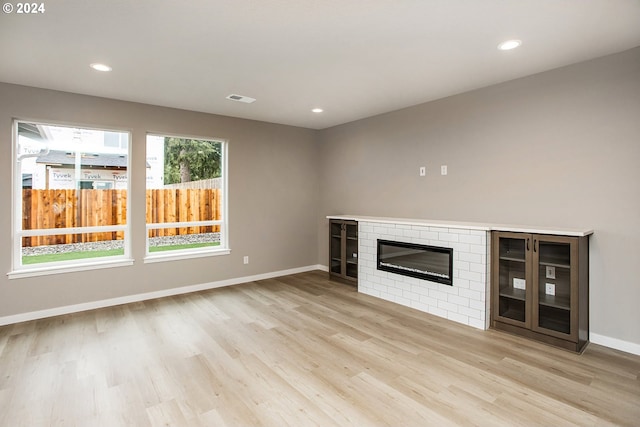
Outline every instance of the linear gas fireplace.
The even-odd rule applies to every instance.
[[[440,283],[452,286],[453,272],[453,248],[438,247],[377,239],[377,269],[398,274],[417,278]]]

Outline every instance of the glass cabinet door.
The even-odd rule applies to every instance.
[[[546,334],[550,331],[562,334],[571,334],[572,287],[571,261],[572,257],[571,242],[561,238],[550,240],[540,240],[537,235],[534,247],[537,267],[534,276],[537,286],[537,291],[534,301],[534,312],[535,316],[534,329],[544,329]]]
[[[356,221],[344,220],[332,220],[330,223],[330,273],[334,279],[341,279],[351,283],[357,283],[358,271],[358,224]]]
[[[338,222],[330,222],[330,241],[331,247],[330,252],[331,256],[330,263],[330,272],[337,274],[342,274],[342,239],[341,235],[342,231],[342,223]]]
[[[529,301],[532,284],[528,283],[530,260],[530,238],[507,233],[498,233],[495,243],[498,247],[498,258],[494,265],[498,270],[498,282],[494,289],[498,294],[498,298],[494,300],[494,312],[501,320],[517,325],[530,324],[530,308]]]
[[[345,223],[346,233],[346,268],[345,275],[352,278],[356,279],[358,270],[358,227],[357,223]]]

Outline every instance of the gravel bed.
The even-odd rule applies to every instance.
[[[26,247],[22,248],[22,256],[64,253],[82,251],[92,251],[118,249],[123,248],[123,240],[106,241],[44,246],[30,247]],[[162,246],[182,244],[203,243],[211,243],[220,241],[220,233],[203,233],[197,234],[174,236],[169,236],[150,238],[150,246]]]

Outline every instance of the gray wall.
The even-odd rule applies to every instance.
[[[0,83],[0,193],[7,202],[11,193],[11,124],[13,118],[120,128],[133,131],[132,163],[143,164],[146,131],[229,138],[230,221],[231,255],[144,265],[144,169],[133,169],[132,209],[134,266],[11,280],[0,275],[0,317],[81,303],[294,268],[327,263],[327,214],[350,214],[594,228],[595,233],[591,240],[591,332],[640,345],[640,282],[636,272],[640,251],[640,50],[640,48],[318,132],[304,129],[5,84]],[[10,203],[0,205],[0,233],[5,236],[0,249],[0,264],[5,272],[10,271]],[[439,165],[448,164],[449,176],[439,176]],[[418,177],[418,167],[427,165],[427,177]],[[242,265],[243,255],[250,255],[251,264]]]
[[[518,224],[593,228],[595,232],[590,242],[590,306],[591,332],[640,345],[640,281],[638,271],[640,256],[640,47],[632,50],[332,128],[321,132],[321,195],[318,248],[322,265],[327,263],[327,222],[324,216],[330,214],[353,214]],[[418,167],[427,166],[427,178],[418,177]],[[440,176],[440,167],[448,164],[449,176]]]
[[[317,132],[304,129],[65,93],[5,84],[0,83],[0,193],[4,202],[0,206],[0,234],[4,236],[0,248],[0,267],[6,274],[11,268],[10,240],[11,232],[11,127],[13,118],[29,119],[47,122],[114,127],[132,131],[132,213],[134,266],[9,280],[5,274],[0,275],[0,317],[75,304],[156,291],[313,265],[318,261],[316,219],[318,208],[318,153]],[[147,131],[225,138],[229,140],[229,203],[231,255],[161,263],[144,264],[142,260],[145,252],[145,137]],[[250,255],[250,263],[244,266],[241,258]]]

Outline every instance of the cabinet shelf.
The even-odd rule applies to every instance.
[[[559,268],[563,268],[567,269],[571,268],[570,264],[555,262],[544,261],[540,261],[539,264],[539,265],[544,266],[551,266]]]
[[[519,258],[504,256],[500,256],[499,259],[501,260],[508,261],[525,263],[527,261],[523,258]]]
[[[539,295],[539,305],[543,306],[552,307],[557,309],[566,310],[570,310],[570,296],[546,295]]]
[[[511,288],[503,288],[505,289],[501,289],[499,294],[501,298],[502,297],[509,298],[517,300],[525,301],[526,293],[526,291],[521,289]]]

